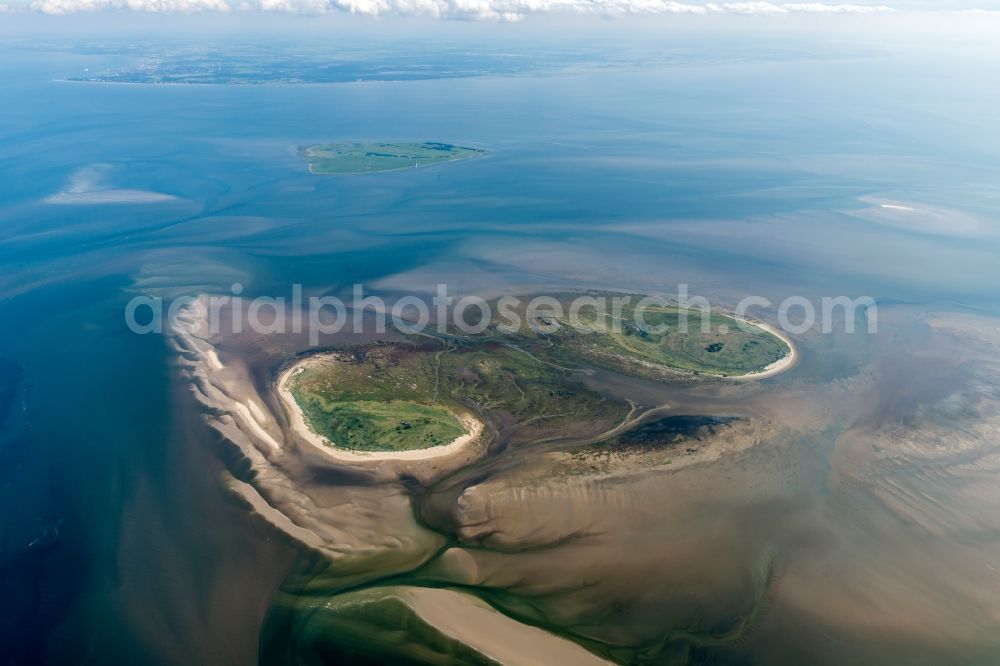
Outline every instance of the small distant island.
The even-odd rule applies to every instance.
[[[369,173],[410,169],[486,155],[489,151],[439,142],[405,143],[345,142],[341,143],[307,145],[299,148],[299,156],[307,162],[311,173],[319,175]]]

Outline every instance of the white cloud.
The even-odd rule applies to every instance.
[[[225,0],[33,0],[30,5],[31,10],[47,14],[60,15],[73,13],[110,10],[158,13],[188,13],[204,11],[228,11],[230,7]]]
[[[735,2],[720,5],[714,4],[708,4],[709,9],[714,12],[755,15],[767,15],[788,14],[789,10],[769,2]]]
[[[527,15],[551,13],[598,15],[602,16],[687,14],[694,15],[738,15],[771,16],[794,14],[869,14],[894,11],[888,6],[845,3],[776,3],[760,0],[703,4],[678,0],[30,0],[30,3],[0,4],[0,11],[32,11],[56,15],[101,11],[128,11],[154,13],[225,12],[230,10],[276,12],[295,14],[316,14],[339,12],[372,16],[397,15],[501,21],[516,21]]]
[[[260,9],[267,11],[282,11],[296,13],[316,13],[335,10],[373,16],[391,14],[506,20],[514,20],[529,14],[554,13],[570,13],[600,15],[648,14],[652,15],[679,14],[705,15],[710,14],[780,15],[793,13],[822,14],[850,13],[861,14],[893,11],[890,7],[852,4],[801,3],[779,4],[763,1],[697,4],[668,0],[260,0]]]
[[[506,21],[517,20],[528,14],[555,13],[570,13],[604,15],[645,14],[708,14],[711,10],[705,5],[691,4],[670,0],[260,0],[260,10],[296,13],[319,13],[329,11],[342,11],[350,13],[375,16],[387,14],[496,20]]]
[[[798,13],[811,14],[869,14],[895,11],[891,8],[883,5],[836,4],[818,3],[785,3],[779,4],[763,1],[753,1],[751,2],[734,2],[719,4],[710,3],[706,7],[711,11],[721,13],[738,14],[762,16]]]
[[[259,6],[259,10],[270,12],[277,12],[299,14],[311,14],[320,13],[326,11],[329,6],[327,0],[261,0]],[[240,8],[251,9],[253,7],[242,6]]]
[[[895,11],[890,7],[883,5],[871,6],[873,5],[841,4],[805,3],[798,3],[794,4],[785,4],[781,6],[793,12],[812,13],[835,13],[866,14],[890,12]]]

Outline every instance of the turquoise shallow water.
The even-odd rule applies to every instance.
[[[217,485],[226,453],[201,426],[193,406],[171,388],[171,357],[160,337],[129,334],[121,313],[136,284],[177,293],[226,290],[237,280],[252,294],[284,295],[292,282],[335,293],[356,282],[402,291],[423,289],[434,277],[491,289],[527,284],[669,288],[679,282],[726,296],[741,293],[870,296],[919,303],[950,303],[993,311],[997,305],[997,237],[971,238],[894,229],[842,214],[867,195],[929,204],[997,220],[997,140],[986,103],[969,107],[967,97],[997,95],[913,55],[874,55],[846,60],[785,57],[748,64],[624,67],[532,75],[292,86],[141,86],[60,82],[96,58],[67,52],[6,50],[0,77],[6,98],[0,115],[0,397],[0,503],[4,508],[0,563],[0,613],[5,617],[0,642],[16,664],[45,660],[127,662],[154,651],[170,663],[183,636],[204,661],[242,659],[255,654],[255,624],[290,558]],[[490,158],[424,170],[340,178],[313,178],[294,154],[301,142],[378,139],[446,141],[489,148]],[[95,187],[154,191],[177,197],[166,203],[54,205],[44,199],[67,188],[75,176]],[[262,571],[255,586],[226,585],[250,569]]]

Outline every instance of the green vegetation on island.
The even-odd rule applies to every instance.
[[[573,372],[555,367],[519,349],[494,343],[454,342],[443,348],[441,344],[376,343],[324,358],[323,362],[308,364],[290,380],[291,393],[301,410],[310,429],[336,446],[358,451],[403,451],[447,444],[467,432],[470,418],[503,422],[516,431],[511,441],[545,438],[576,431],[585,433],[614,426],[627,412],[627,404],[608,399],[582,385]]]
[[[621,307],[600,312],[594,307],[580,307],[573,317],[568,306],[574,296],[565,296],[558,299],[561,307],[555,312],[525,313],[525,323],[521,332],[545,336],[551,341],[555,356],[567,362],[585,362],[630,374],[648,375],[660,368],[727,377],[757,373],[789,355],[791,351],[787,343],[763,328],[720,312],[704,312],[697,308],[686,308],[664,301],[642,303],[643,296],[620,296]]]
[[[447,444],[466,432],[454,414],[447,409],[435,406],[396,400],[381,402],[371,400],[337,403],[329,403],[320,394],[314,393],[302,397],[309,408],[307,415],[310,423],[317,424],[329,440],[343,443],[347,448],[364,449],[373,444],[376,450],[406,450]]]
[[[409,143],[344,142],[329,144],[317,144],[299,147],[299,154],[308,164],[312,174],[347,174],[381,172],[421,167],[485,155],[489,151],[437,142]]]
[[[659,376],[665,372],[730,377],[748,376],[760,373],[776,362],[789,358],[792,352],[787,342],[761,325],[719,311],[681,306],[664,298],[606,292],[556,294],[533,303],[532,297],[498,299],[488,304],[490,312],[497,313],[483,332],[475,337],[515,345],[560,365],[576,367],[597,366],[630,375]],[[470,308],[469,326],[480,325],[476,308]],[[459,327],[451,326],[448,331],[461,335]]]
[[[291,376],[289,387],[309,429],[335,446],[351,450],[377,452],[414,450],[447,444],[471,432],[470,424],[484,422],[503,432],[510,443],[599,436],[621,424],[631,409],[624,401],[606,396],[584,383],[587,367],[602,367],[622,374],[662,379],[666,373],[728,377],[758,373],[792,353],[786,342],[763,328],[720,313],[709,314],[668,303],[621,297],[617,306],[609,309],[583,304],[578,293],[549,299],[547,307],[528,308],[529,298],[506,310],[494,302],[491,309],[501,314],[478,334],[462,334],[457,327],[444,334],[412,336],[409,342],[378,342],[318,357]]]

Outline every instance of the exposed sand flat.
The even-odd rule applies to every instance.
[[[220,370],[224,367],[219,358],[214,348],[205,350],[205,358],[211,370]]]
[[[254,418],[260,421],[264,421],[267,417],[262,409],[255,400],[249,400],[245,403],[248,408],[252,414]]]
[[[958,237],[979,237],[996,235],[996,231],[985,219],[963,211],[929,204],[899,201],[872,196],[866,196],[859,199],[870,207],[846,212],[850,215],[884,225],[908,231],[932,235]]]
[[[290,445],[287,436],[255,388],[248,371],[238,357],[223,365],[215,350],[215,338],[208,333],[206,301],[200,300],[185,307],[167,329],[169,343],[178,353],[179,364],[195,398],[208,409],[207,423],[223,437],[238,447],[254,471],[252,484],[229,477],[228,486],[266,521],[305,547],[315,549],[335,563],[341,576],[360,582],[383,567],[405,570],[417,565],[441,546],[441,537],[414,524],[410,497],[399,487],[387,485],[331,488],[295,477],[288,469],[297,465],[302,451]],[[389,465],[371,470],[371,474],[383,474],[390,479],[397,469]],[[374,522],[371,515],[379,515],[380,519]]]
[[[280,449],[281,445],[270,435],[265,431],[258,420],[254,416],[248,404],[252,405],[252,403],[238,402],[234,401],[232,405],[241,419],[259,439],[274,449]]]
[[[591,664],[611,664],[576,644],[538,628],[518,622],[497,611],[476,597],[446,589],[412,587],[395,589],[398,596],[422,619],[442,632],[490,658],[508,666],[548,664],[584,665]]]
[[[65,191],[54,194],[44,199],[45,203],[56,205],[85,205],[108,204],[140,204],[159,203],[178,200],[176,196],[150,191],[127,189],[107,189],[103,190],[81,192]]]
[[[199,400],[207,405],[216,407],[220,404],[227,404],[229,414],[237,420],[258,440],[274,451],[282,448],[276,437],[263,427],[269,420],[259,404],[258,399],[249,395],[243,400],[233,397],[212,380],[210,376],[225,373],[226,368],[219,358],[214,346],[206,338],[207,318],[207,308],[202,300],[198,300],[179,312],[175,319],[167,325],[174,347],[190,358],[194,373],[198,376]]]
[[[467,432],[448,444],[428,448],[402,451],[372,452],[349,450],[340,447],[312,431],[305,422],[304,415],[291,393],[290,382],[296,375],[311,365],[337,363],[336,355],[322,355],[304,358],[283,371],[276,382],[277,393],[289,418],[293,431],[300,437],[328,455],[342,462],[370,462],[391,460],[414,461],[431,459],[454,455],[463,451],[471,444],[479,438],[483,430],[483,423],[469,415],[459,414],[455,415]]]
[[[66,188],[43,199],[46,204],[61,205],[129,204],[140,204],[159,203],[178,200],[175,196],[153,191],[109,187],[104,184],[105,177],[110,168],[108,164],[96,164],[78,170],[71,175]]]
[[[229,487],[249,504],[253,510],[274,526],[298,541],[302,544],[316,548],[322,548],[324,544],[317,534],[293,523],[287,516],[276,509],[267,502],[253,486],[230,475],[227,479]]]
[[[294,540],[330,559],[330,603],[345,586],[360,590],[377,578],[417,571],[406,585],[366,588],[405,603],[423,622],[488,657],[504,664],[580,664],[604,662],[574,643],[513,619],[463,591],[419,587],[424,584],[509,589],[557,625],[610,645],[649,645],[662,638],[664,628],[715,625],[746,617],[749,629],[727,635],[726,655],[759,654],[761,663],[782,663],[784,645],[804,655],[804,646],[821,644],[830,648],[825,663],[906,661],[950,664],[955,654],[994,654],[996,646],[997,600],[997,449],[998,319],[920,314],[919,339],[882,336],[867,342],[883,360],[862,373],[819,385],[773,386],[762,392],[737,382],[679,390],[659,382],[655,396],[708,413],[757,416],[712,435],[710,441],[615,456],[605,466],[546,445],[506,450],[501,465],[488,458],[455,475],[420,501],[420,523],[414,519],[412,496],[397,483],[368,483],[421,469],[421,463],[335,464],[334,447],[299,445],[276,412],[282,408],[260,396],[237,347],[195,329],[172,337],[212,426],[244,450],[254,469],[251,483],[228,483],[259,515]],[[755,320],[753,324],[785,340],[793,354],[750,377],[757,378],[788,369],[798,360],[797,350],[780,331]],[[248,421],[250,417],[282,447],[273,451]],[[821,433],[834,422],[850,429],[828,442]],[[314,579],[300,591],[322,604]],[[830,465],[803,464],[825,453],[832,446]],[[466,460],[458,456],[426,465],[443,468]],[[884,314],[886,326],[894,326],[891,306]],[[716,391],[710,399],[684,392]],[[286,352],[271,351],[267,367]],[[224,365],[214,353],[215,343],[223,350]],[[929,326],[935,342],[923,342]]]

